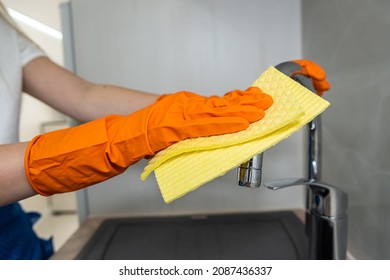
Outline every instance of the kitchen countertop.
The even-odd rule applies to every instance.
[[[106,218],[88,218],[80,227],[70,238],[50,259],[53,260],[70,260],[75,259],[77,255],[89,240],[99,227]]]

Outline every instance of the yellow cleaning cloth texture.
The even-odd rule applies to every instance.
[[[264,118],[257,122],[251,124],[246,130],[235,133],[217,136],[204,137],[193,139],[188,139],[177,143],[159,152],[151,159],[141,175],[143,181],[153,170],[165,203],[169,203],[196,189],[206,183],[222,175],[258,154],[273,146],[298,130],[325,110],[331,104],[271,66],[254,82],[252,86],[257,86],[264,92],[272,96],[274,100],[273,105],[267,110]]]

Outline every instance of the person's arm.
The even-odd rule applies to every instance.
[[[143,92],[110,85],[100,85],[91,83],[77,76],[56,64],[46,57],[39,57],[28,63],[23,69],[23,90],[27,93],[33,96],[56,109],[80,121],[85,122],[111,114],[115,114],[126,115],[145,107],[152,103],[157,99],[158,95],[151,94]],[[27,198],[36,194],[36,193],[31,187],[27,179],[24,164],[24,158],[28,142],[0,145],[0,205],[5,205],[9,203]]]
[[[82,122],[90,121],[111,114],[127,115],[145,107],[156,101],[158,95],[111,85],[102,85],[91,83],[77,76],[56,64],[46,57],[39,57],[28,63],[23,69],[23,87],[24,91],[56,109],[73,118]]]
[[[24,157],[26,149],[28,142],[20,142],[22,143],[8,144],[0,145],[0,206],[3,205],[24,199],[25,198],[35,195],[36,193],[31,187],[27,179],[25,170],[24,165]]]
[[[33,60],[23,68],[23,85],[26,92],[68,115],[85,122],[81,125],[66,129],[49,132],[35,137],[28,143],[0,145],[0,206],[29,197],[37,193],[47,196],[52,194],[73,191],[92,185],[120,174],[130,166],[145,157],[150,156],[176,142],[190,138],[223,134],[236,132],[247,128],[249,124],[262,118],[266,109],[272,104],[272,98],[257,88],[251,88],[245,91],[233,91],[221,97],[216,96],[207,98],[194,93],[184,91],[165,95],[159,98],[155,95],[112,86],[99,86],[81,79],[53,63],[47,58],[42,57]]]

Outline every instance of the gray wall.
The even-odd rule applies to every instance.
[[[221,94],[232,89],[248,87],[267,67],[301,56],[301,19],[300,0],[261,0],[163,0],[72,0],[72,7],[75,68],[78,74],[90,80],[102,83],[111,83],[147,91],[162,93],[186,90],[198,92],[204,95]],[[252,190],[240,188],[236,185],[236,169],[169,205],[164,203],[153,175],[145,183],[138,180],[146,161],[142,161],[120,176],[83,191],[86,200],[80,205],[87,208],[87,215],[142,215],[192,212],[221,212],[278,210],[304,207],[304,193],[302,188],[282,190],[275,192],[264,189]],[[304,155],[302,133],[298,133],[266,152],[264,163],[264,180],[303,176]]]
[[[390,202],[390,126],[389,122],[390,106],[390,0],[325,0],[303,0],[303,56],[316,61],[324,67],[327,72],[332,88],[326,97],[333,105],[323,114],[324,132],[324,180],[339,186],[349,194],[350,204],[348,213],[349,217],[349,252],[359,259],[390,259]]]

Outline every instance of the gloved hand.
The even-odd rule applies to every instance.
[[[326,74],[322,67],[315,63],[315,62],[309,60],[305,60],[301,59],[303,60],[293,60],[293,62],[297,63],[302,66],[302,70],[295,72],[293,75],[301,74],[311,78],[313,82],[314,87],[316,90],[319,96],[322,96],[324,92],[330,89],[330,85],[326,79]]]
[[[105,180],[123,172],[131,165],[145,157],[153,156],[156,152],[163,149],[176,142],[190,138],[231,133],[246,129],[250,123],[260,120],[264,116],[264,112],[273,102],[272,98],[257,88],[250,88],[246,91],[235,91],[227,93],[223,98],[215,96],[206,98],[190,92],[181,92],[162,96],[153,104],[128,116],[112,115],[71,128],[50,132],[36,137],[29,143],[25,157],[25,166],[27,177],[32,188],[41,195],[49,195],[77,190]]]

